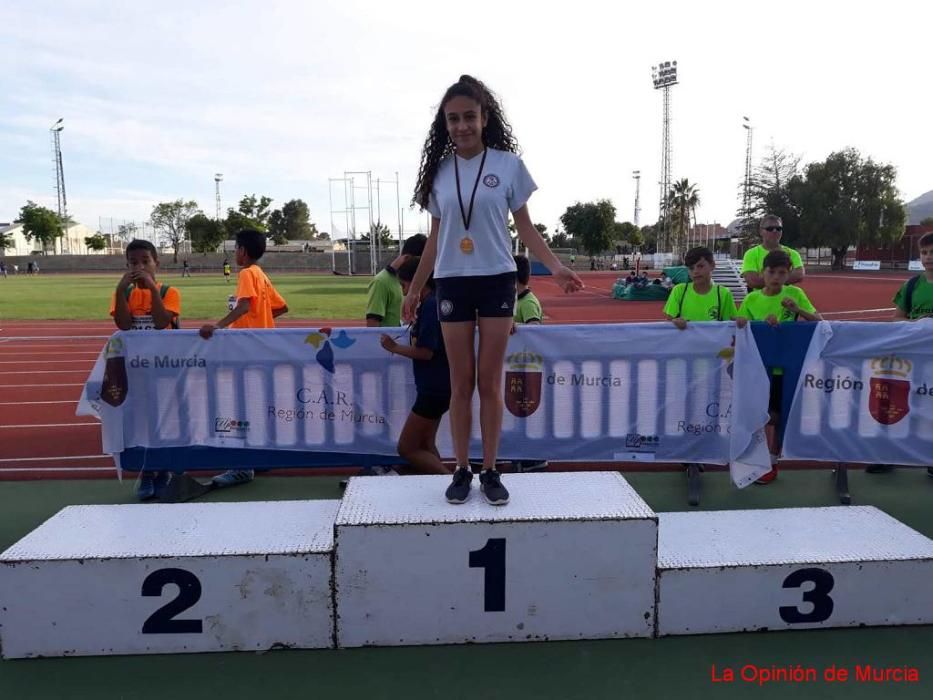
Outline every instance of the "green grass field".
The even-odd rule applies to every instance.
[[[120,276],[116,275],[21,275],[0,280],[0,319],[13,320],[41,319],[58,320],[108,320],[111,297]],[[367,289],[371,276],[348,277],[303,274],[279,275],[272,274],[271,279],[288,304],[290,310],[285,319],[351,319],[364,317]],[[235,276],[226,284],[221,274],[206,275],[202,273],[189,278],[172,275],[161,276],[159,280],[178,289],[182,297],[182,325],[188,319],[219,319],[227,312],[227,297],[235,291]]]

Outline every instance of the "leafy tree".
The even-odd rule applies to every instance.
[[[208,217],[204,213],[199,212],[188,220],[185,227],[187,238],[191,242],[192,248],[195,252],[203,253],[214,252],[226,240],[226,231],[224,223]]]
[[[136,238],[136,235],[138,228],[136,224],[132,222],[128,224],[122,224],[118,226],[117,233],[116,235],[124,241],[128,242]]]
[[[263,195],[257,199],[256,194],[242,197],[238,205],[238,211],[245,216],[262,226],[260,230],[267,231],[267,222],[271,214],[269,206],[274,199]]]
[[[286,220],[281,210],[275,209],[271,214],[268,220],[269,225],[268,236],[276,245],[281,245],[288,242]]]
[[[186,202],[182,198],[171,202],[158,203],[153,209],[150,218],[153,228],[161,235],[164,242],[172,246],[174,255],[173,259],[176,264],[178,260],[178,252],[181,244],[185,239],[185,227],[188,220],[198,212],[198,207],[196,202],[192,200]]]
[[[619,240],[628,241],[633,233],[638,231],[638,228],[630,222],[615,222],[613,228],[616,239]]]
[[[600,200],[596,202],[576,203],[568,207],[560,219],[566,231],[575,238],[579,240],[584,250],[591,256],[602,253],[612,245],[616,210],[610,200]]]
[[[643,246],[645,242],[645,240],[641,230],[633,226],[634,230],[629,234],[627,239],[630,246],[637,248]]]
[[[687,235],[692,219],[695,219],[695,209],[700,204],[699,189],[685,178],[674,183],[668,196],[668,204],[670,212],[673,236],[673,251],[676,255],[685,253]]]
[[[643,242],[641,243],[643,253],[656,253],[659,238],[663,229],[663,221],[660,220],[653,225],[648,225],[641,227],[640,234]]]
[[[745,210],[739,209],[738,216],[743,220],[741,237],[744,243],[754,245],[760,243],[758,225],[760,218],[767,214],[774,214],[782,219],[784,230],[781,242],[787,245],[797,245],[800,241],[799,211],[791,193],[791,182],[800,175],[800,157],[776,148],[772,145],[766,155],[754,170],[750,183],[750,206]]]
[[[369,241],[374,238],[380,247],[386,247],[391,245],[393,241],[390,229],[384,224],[377,221],[372,226],[369,232],[362,235],[360,241]]]
[[[281,209],[274,210],[269,216],[268,223],[270,237],[277,243],[281,243],[287,240],[314,240],[318,234],[315,224],[310,222],[310,214],[307,204],[300,199],[289,200]]]
[[[25,238],[30,241],[35,240],[41,243],[43,249],[55,248],[56,241],[64,235],[64,223],[60,218],[57,213],[45,207],[40,206],[31,201],[27,201],[27,204],[22,207],[17,221],[23,224],[23,230]]]
[[[852,245],[885,245],[897,241],[903,233],[907,210],[898,195],[896,184],[896,169],[891,165],[884,165],[862,157],[855,148],[829,154],[823,163],[812,163],[807,166],[804,178],[794,178],[788,185],[788,195],[800,212],[800,231],[802,241],[809,246],[829,247],[832,252],[834,268],[842,268],[847,250]]]
[[[933,217],[927,217],[920,221],[920,225],[922,226],[929,227],[933,227]]]
[[[558,229],[550,238],[550,246],[554,248],[566,248],[570,247],[570,237],[565,231]]]
[[[104,250],[107,246],[107,240],[99,231],[95,235],[84,238],[85,245],[91,250],[97,251]]]
[[[228,208],[227,216],[223,223],[225,230],[227,239],[234,239],[237,233],[241,230],[246,229],[266,232],[266,228],[253,219],[232,208]]]

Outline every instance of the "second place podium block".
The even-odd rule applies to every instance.
[[[618,473],[508,474],[504,479],[512,501],[502,508],[484,502],[475,478],[471,501],[452,507],[443,498],[450,477],[352,478],[337,515],[335,531],[335,573],[338,645],[345,647],[652,636],[654,623],[655,566],[657,550],[657,516]]]
[[[264,650],[276,647],[320,648],[333,646],[332,567],[333,527],[338,501],[286,501],[276,502],[73,506],[65,508],[0,556],[0,636],[4,658],[56,656]]]

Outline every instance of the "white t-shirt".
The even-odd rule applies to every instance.
[[[468,160],[452,155],[442,161],[435,177],[428,207],[431,214],[440,221],[434,276],[440,278],[493,275],[516,271],[516,266],[512,254],[508,222],[509,213],[521,209],[537,187],[521,159],[513,153],[487,148],[485,162],[477,189],[469,231],[465,230],[458,199],[453,157],[457,157],[464,214],[469,214],[470,199],[482,159],[482,152]],[[461,250],[461,241],[466,235],[472,240],[473,252],[466,253]]]

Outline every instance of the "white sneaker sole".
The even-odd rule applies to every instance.
[[[483,489],[482,494],[485,501],[490,505],[496,506],[500,506],[505,505],[509,503],[509,499],[508,497],[503,500],[495,501],[491,500],[487,495]]]

